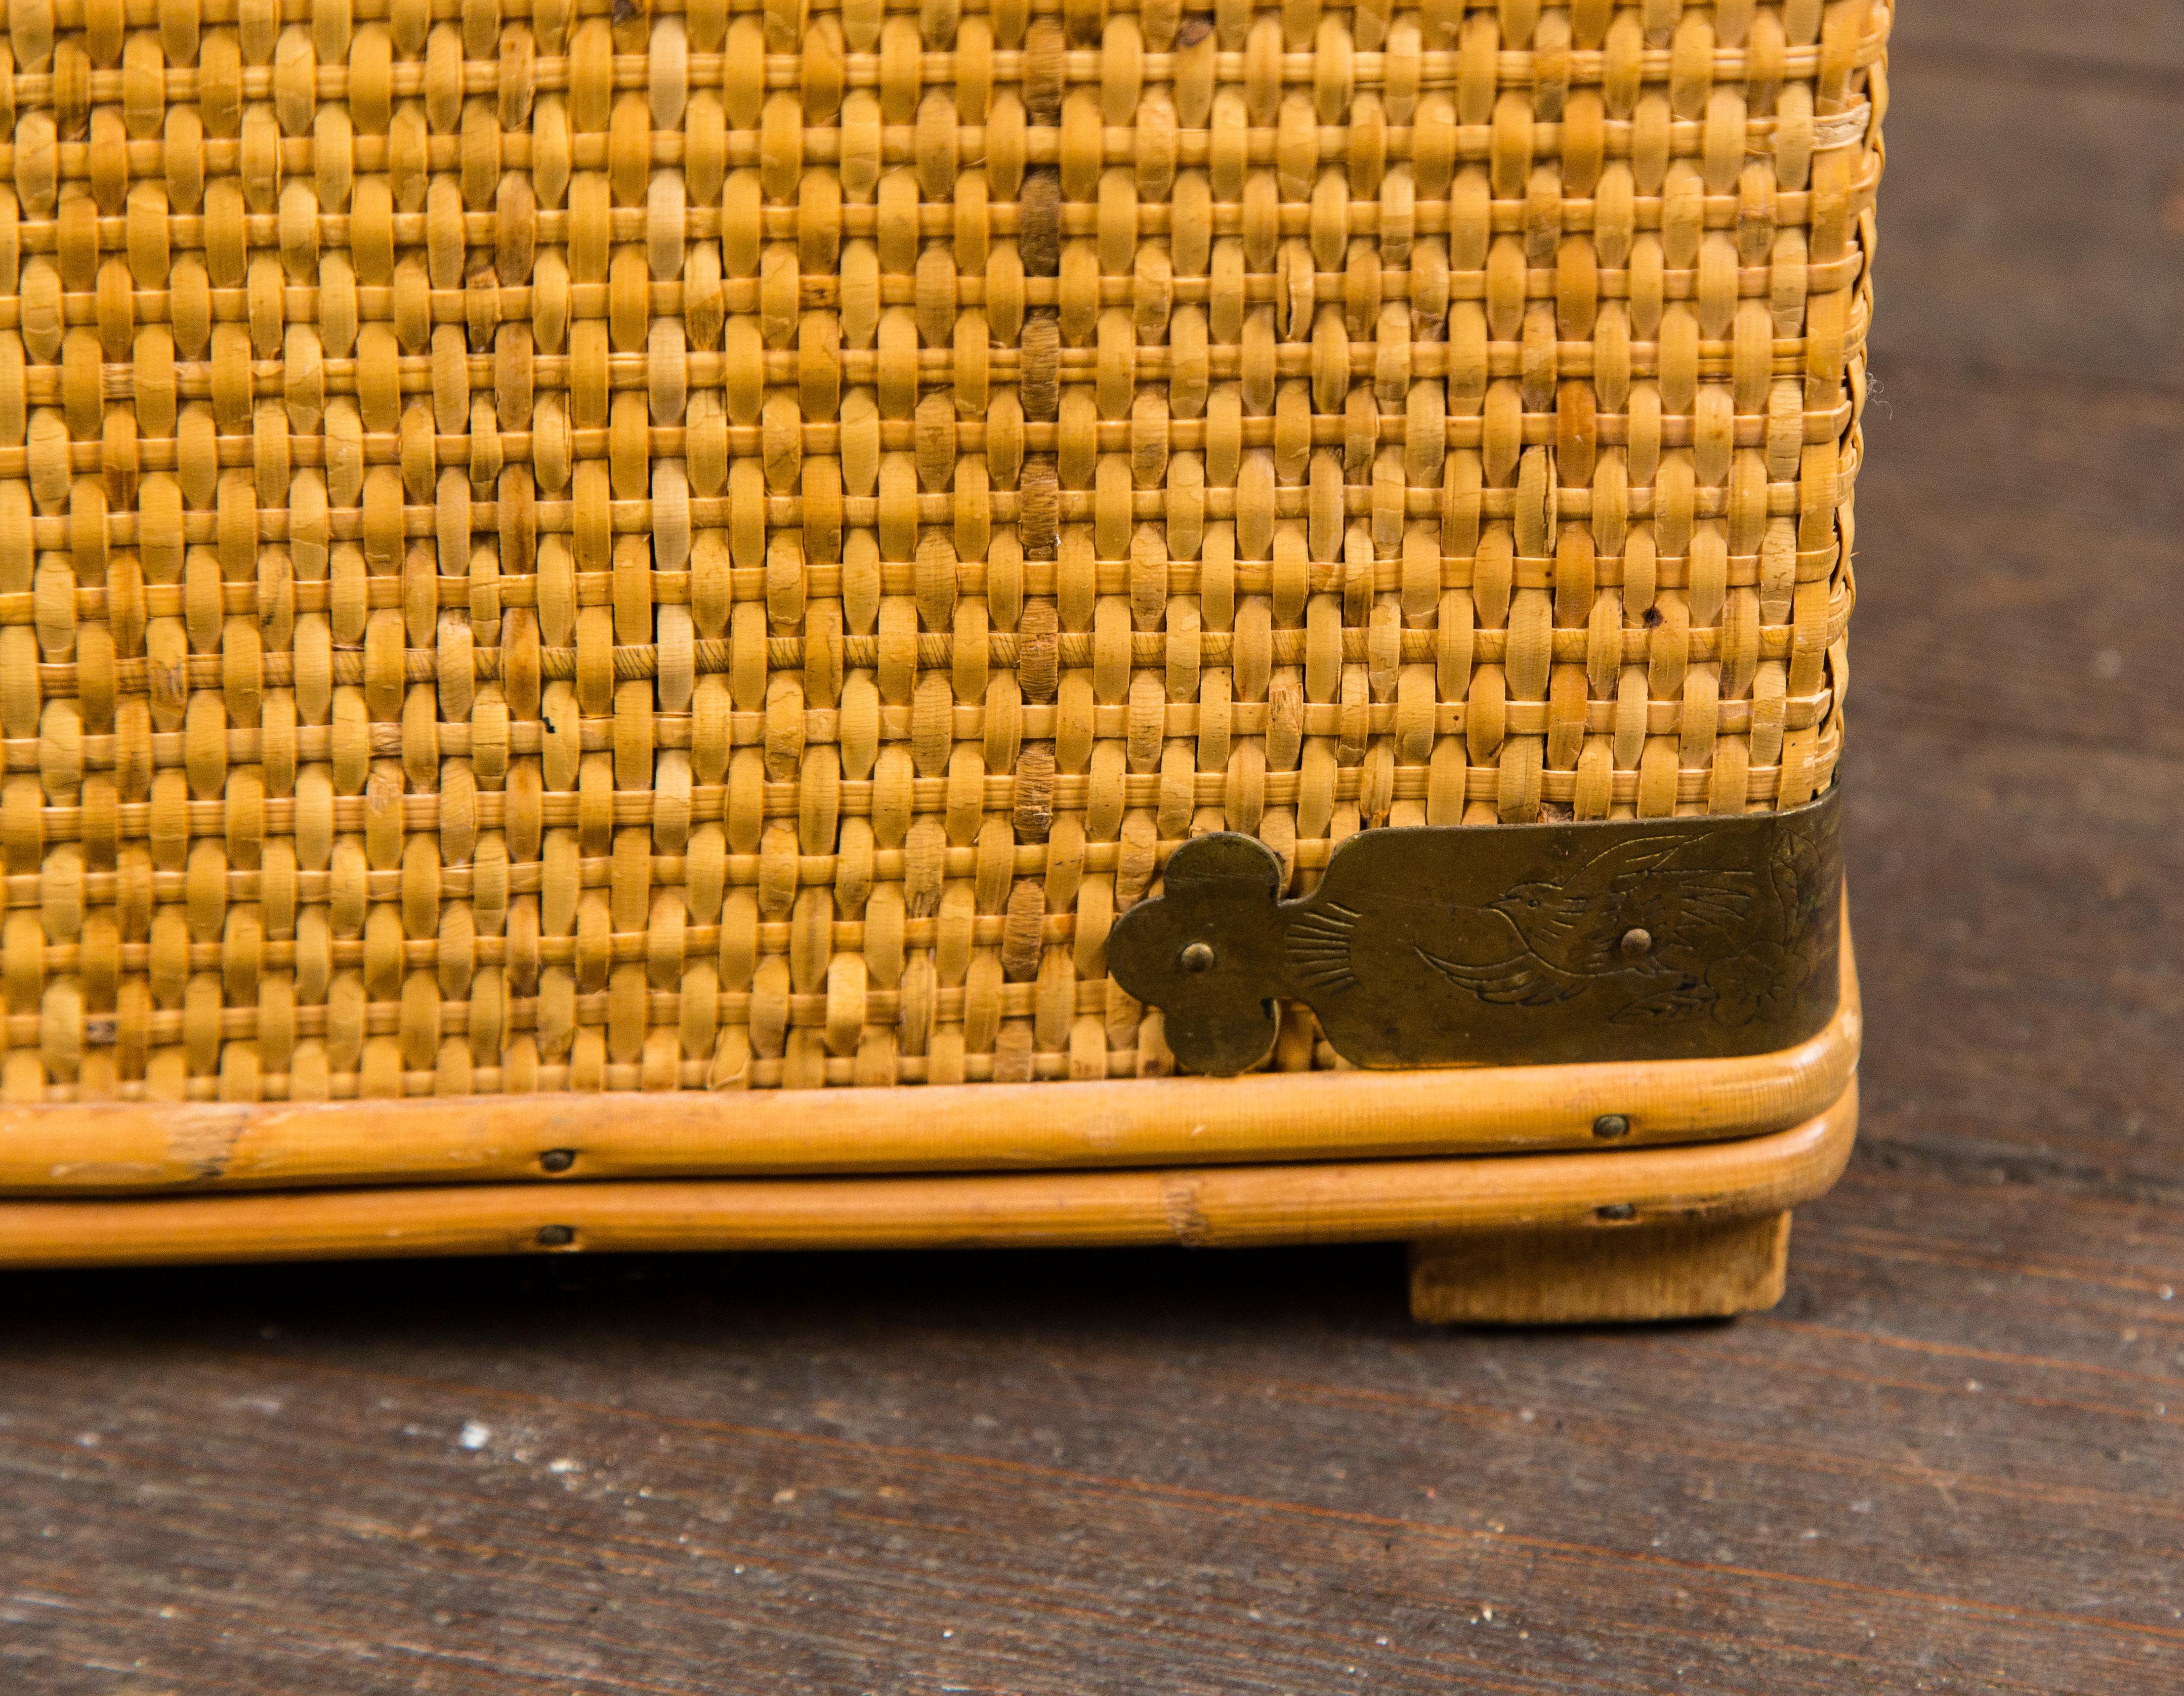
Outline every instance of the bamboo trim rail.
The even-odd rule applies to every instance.
[[[1841,1173],[1855,1134],[1856,1084],[1824,1113],[1786,1132],[1706,1146],[1500,1158],[1038,1174],[598,1183],[554,1189],[535,1185],[421,1187],[176,1199],[0,1203],[0,1267],[499,1253],[1179,1244],[1198,1247],[1401,1239],[1522,1226],[1611,1229],[1673,1221],[1726,1220],[1779,1212],[1822,1194]]]

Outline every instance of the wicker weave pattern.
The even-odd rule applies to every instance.
[[[1829,782],[1836,755],[1886,8],[1870,0],[1433,0],[1422,10],[1039,0],[655,4],[552,0],[8,0],[0,89],[0,819],[8,1098],[222,1099],[1153,1076],[1168,1066],[1158,1022],[1104,977],[1103,937],[1179,838],[1212,828],[1256,831],[1307,881],[1356,829],[1791,805]],[[1306,1014],[1290,1015],[1274,1064],[1333,1065]]]

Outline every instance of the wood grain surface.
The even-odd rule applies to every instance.
[[[1405,1318],[1401,1249],[644,1258],[9,1276],[0,1285],[0,1690],[90,1696],[244,1692],[776,1693],[1897,1692],[2160,1693],[2184,1687],[2184,701],[2173,685],[2184,519],[2184,3],[1908,1],[1893,82],[1873,407],[1859,498],[1860,600],[1849,750],[1851,876],[1868,1016],[1861,1150],[1836,1191],[1797,1217],[1784,1305],[1729,1324],[1567,1332],[1425,1330]]]

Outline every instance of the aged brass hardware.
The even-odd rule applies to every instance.
[[[1184,842],[1168,859],[1162,892],[1119,917],[1108,940],[1109,968],[1128,993],[1163,1010],[1167,1043],[1184,1067],[1221,1076],[1251,1069],[1268,1058],[1278,1028],[1278,998],[1309,1005],[1338,1055],[1365,1067],[1729,1057],[1787,1048],[1821,1030],[1836,1009],[1840,919],[1839,791],[1789,812],[1508,826],[1394,828],[1360,832],[1338,847],[1312,894],[1279,901],[1280,861],[1254,837],[1217,832]]]

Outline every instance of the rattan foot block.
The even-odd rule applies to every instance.
[[[1411,1248],[1410,1297],[1412,1316],[1422,1322],[1480,1325],[1539,1325],[1721,1317],[1774,1307],[1784,1292],[1791,1216],[1787,1210],[1752,1219],[1670,1223],[1618,1230],[1529,1229],[1416,1242]]]

